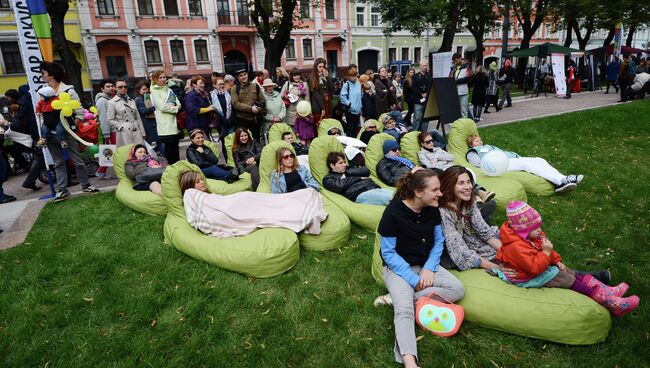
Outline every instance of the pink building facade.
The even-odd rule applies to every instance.
[[[258,71],[264,67],[264,47],[248,15],[246,0],[90,0],[79,8],[83,42],[87,56],[91,80],[122,77],[143,78],[152,70],[163,69],[168,73],[176,72],[180,77],[215,72],[231,72],[244,66]],[[304,70],[312,68],[315,58],[324,57],[333,66],[346,66],[349,62],[349,43],[347,39],[349,31],[348,1],[322,0],[320,6],[314,7],[313,0],[304,0],[296,11],[300,11],[304,19],[300,27],[292,31],[291,39],[282,58],[282,65],[289,69],[296,67]]]

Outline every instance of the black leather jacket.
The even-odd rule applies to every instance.
[[[186,150],[186,157],[189,162],[196,165],[200,168],[206,168],[218,164],[218,160],[217,156],[213,153],[211,149],[206,146],[202,146],[203,148],[203,154],[197,150],[198,146],[192,143]]]
[[[398,178],[410,171],[409,167],[398,161],[390,160],[386,158],[382,158],[378,163],[376,168],[377,174],[380,180],[384,183],[390,186],[395,186]]]
[[[323,179],[323,186],[327,189],[331,191],[344,196],[354,202],[359,195],[366,191],[379,188],[370,178],[369,180],[370,171],[365,167],[358,167],[354,168],[348,168],[345,173],[345,178],[342,178],[342,174],[331,171]]]

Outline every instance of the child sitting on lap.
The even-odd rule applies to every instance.
[[[499,235],[502,245],[497,254],[496,259],[504,264],[505,268],[510,268],[516,271],[516,276],[508,276],[496,268],[491,270],[505,281],[521,287],[532,288],[549,287],[570,289],[587,296],[609,309],[616,316],[622,316],[632,311],[638,306],[640,299],[635,295],[623,297],[629,286],[624,282],[614,287],[610,287],[589,274],[584,275],[568,268],[562,263],[560,255],[553,249],[553,245],[546,237],[541,228],[542,218],[536,210],[524,202],[520,201],[514,201],[509,203],[506,210],[508,219],[500,228]]]

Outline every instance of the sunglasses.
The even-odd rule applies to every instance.
[[[398,148],[394,149],[389,150],[392,152],[397,152],[401,150]]]
[[[424,143],[427,144],[433,143],[433,140],[431,139],[427,140],[425,140]]]
[[[288,153],[290,154],[286,154],[281,157],[283,159],[295,158],[294,157],[296,156],[292,153]]]
[[[377,127],[375,126],[370,126],[366,129],[377,129]]]
[[[127,89],[127,86],[118,86],[115,88],[120,89]]]

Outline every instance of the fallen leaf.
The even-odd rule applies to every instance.
[[[260,314],[264,315],[267,315],[270,311],[270,309],[268,309]]]
[[[368,236],[367,234],[360,234],[362,235],[357,235],[357,238],[361,240],[367,240]]]
[[[155,327],[157,324],[157,320],[153,319],[155,320],[152,320],[150,325],[151,327]]]
[[[321,299],[318,295],[314,293],[313,295],[316,299],[321,300]]]
[[[83,297],[83,301],[84,299],[85,301],[90,302],[94,301],[94,298],[90,297]]]
[[[210,319],[212,325],[214,323],[214,319],[213,316],[208,315],[209,320]]]
[[[423,340],[424,335],[421,335],[416,337],[416,342],[421,340],[422,338]]]
[[[180,314],[180,312],[181,314],[184,308],[184,305],[182,305],[176,309],[176,313]]]
[[[324,318],[322,319],[321,320],[321,321],[327,323],[328,321],[328,320]]]
[[[318,258],[314,257],[315,261],[318,263],[320,263],[320,260]]]

